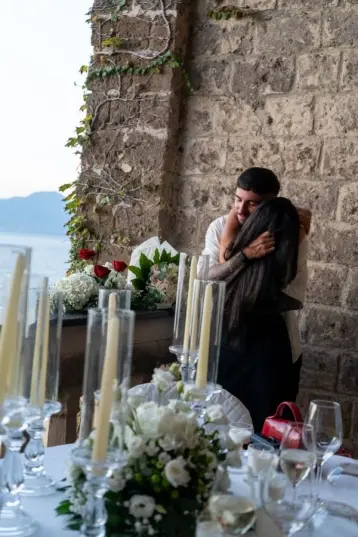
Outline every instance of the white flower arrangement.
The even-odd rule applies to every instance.
[[[123,535],[160,536],[190,537],[195,535],[195,520],[197,513],[204,508],[215,480],[217,468],[220,462],[225,460],[226,454],[221,450],[218,438],[215,432],[207,434],[204,428],[199,426],[195,417],[188,411],[190,407],[173,404],[163,407],[153,402],[141,403],[131,413],[131,417],[125,429],[122,440],[128,452],[128,459],[126,465],[111,476],[109,481],[110,491],[105,495],[108,514],[107,536]],[[70,525],[74,528],[80,525],[83,506],[86,500],[85,491],[85,476],[78,468],[72,468],[68,476],[70,486],[66,500],[60,504],[57,512],[71,516]],[[93,434],[86,442],[93,443]],[[123,427],[117,429],[123,432]]]
[[[82,311],[89,306],[88,305],[97,301],[98,297],[98,286],[94,279],[87,274],[83,273],[74,273],[67,277],[61,279],[56,282],[54,297],[56,296],[56,291],[63,293],[63,300],[64,306],[67,311]]]

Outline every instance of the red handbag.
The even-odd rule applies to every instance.
[[[281,442],[285,429],[288,423],[295,422],[302,422],[303,420],[302,415],[298,407],[294,403],[288,402],[282,402],[278,407],[275,414],[267,418],[264,423],[262,430],[262,435],[266,437],[275,439],[276,441]],[[286,408],[290,410],[292,415],[292,420],[283,419],[283,413]]]

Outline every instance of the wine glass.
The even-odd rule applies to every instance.
[[[317,506],[314,498],[310,495],[305,495],[297,497],[295,502],[292,504],[292,481],[288,476],[276,470],[272,469],[263,476],[261,503],[266,514],[271,518],[281,531],[282,537],[290,537],[303,528],[317,511]],[[258,522],[258,534],[262,529],[262,536],[267,534],[267,521],[264,516]],[[296,447],[291,449],[297,450]],[[259,527],[262,523],[262,528]]]
[[[338,451],[341,446],[343,438],[343,427],[341,409],[339,402],[323,400],[313,400],[310,405],[306,422],[314,427],[317,458],[317,483],[320,484],[322,479],[322,467],[324,463]]]
[[[292,485],[293,489],[293,495],[292,500],[294,505],[297,497],[296,489],[298,485],[309,476],[310,472],[315,468],[317,458],[314,427],[309,423],[297,423],[288,424],[283,435],[280,448],[280,466],[283,471]]]

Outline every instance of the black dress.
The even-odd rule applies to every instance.
[[[218,383],[243,403],[250,413],[253,423],[255,432],[260,432],[266,417],[274,414],[278,405],[285,400],[290,400],[291,392],[292,358],[291,345],[286,325],[281,313],[285,311],[300,309],[301,303],[282,293],[279,301],[274,304],[268,304],[247,315],[245,326],[235,344],[230,343],[228,334],[223,333],[218,373]]]

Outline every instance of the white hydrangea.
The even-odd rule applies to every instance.
[[[229,422],[225,414],[223,407],[219,404],[214,404],[216,405],[211,405],[207,407],[205,413],[207,418],[209,422],[219,424],[225,424],[229,423]]]
[[[63,293],[63,298],[65,306],[75,311],[83,311],[90,301],[98,295],[99,290],[98,285],[92,277],[85,273],[74,273],[67,277],[61,279],[56,282],[56,290]]]
[[[104,287],[108,289],[114,289],[123,290],[126,288],[127,282],[126,278],[123,274],[116,271],[112,270],[112,266],[108,267],[111,271],[106,279],[105,284],[104,282]],[[104,265],[107,266],[108,264]]]

